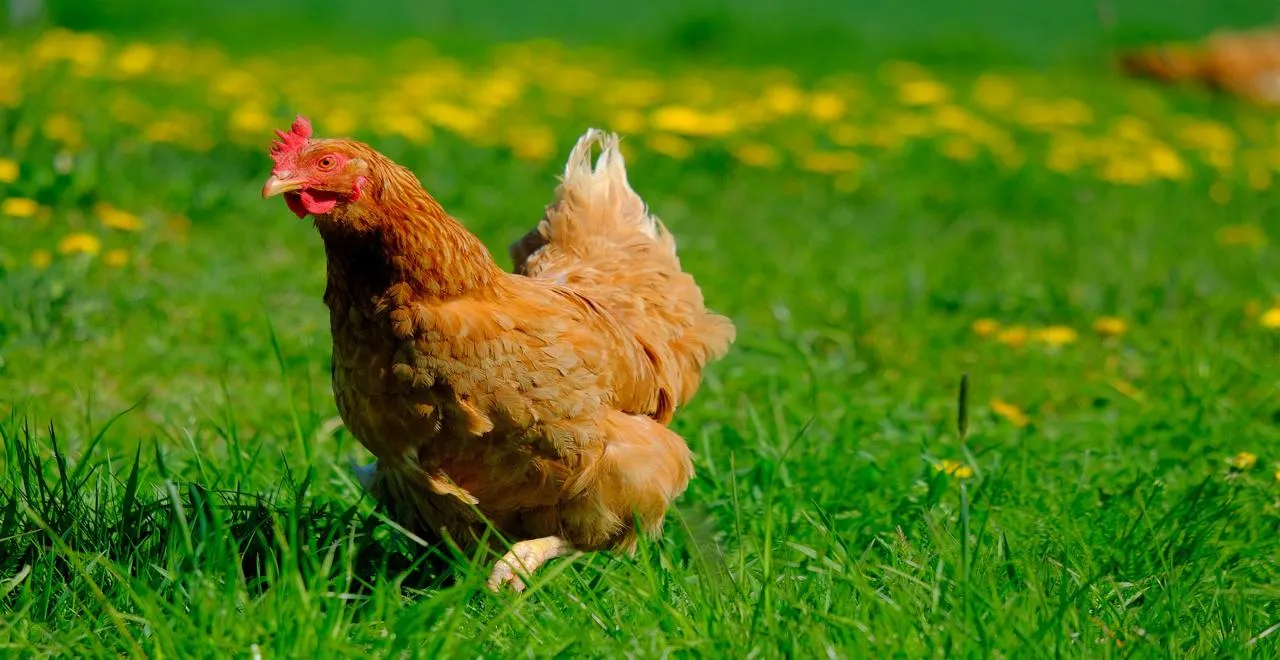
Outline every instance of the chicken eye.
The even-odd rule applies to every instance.
[[[318,163],[319,168],[325,170],[330,170],[337,166],[337,158],[331,155],[330,155],[321,158]]]

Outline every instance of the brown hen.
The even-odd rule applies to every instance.
[[[667,425],[698,388],[705,364],[725,354],[736,333],[731,321],[706,309],[696,281],[681,269],[673,240],[629,185],[617,137],[591,129],[572,148],[556,198],[538,225],[510,248],[517,273],[503,272],[483,245],[429,195],[413,174],[359,141],[313,138],[309,123],[302,117],[271,148],[275,165],[263,197],[281,194],[298,217],[312,216],[326,248],[328,271],[324,299],[330,311],[333,346],[333,387],[340,416],[354,436],[377,457],[366,484],[408,528],[440,532],[469,548],[486,536],[487,522],[515,543],[491,571],[489,588],[525,586],[515,570],[532,572],[548,559],[574,550],[633,549],[638,533],[658,534],[669,503],[683,491],[692,475],[689,448]],[[591,160],[594,145],[603,148],[593,170]]]
[[[1193,81],[1222,90],[1256,103],[1268,105],[1280,105],[1280,28],[1265,27],[1248,30],[1223,30],[1214,33],[1197,43],[1174,43],[1152,46],[1125,53],[1120,58],[1120,67],[1129,74],[1171,82]]]

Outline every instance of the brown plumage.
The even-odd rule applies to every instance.
[[[333,341],[333,386],[339,411],[348,429],[378,458],[369,486],[410,528],[440,530],[467,547],[485,534],[484,517],[517,544],[494,569],[489,586],[524,586],[512,570],[522,563],[530,572],[548,558],[573,550],[632,549],[638,532],[659,533],[669,503],[684,490],[692,474],[689,449],[666,425],[698,388],[704,366],[725,353],[736,332],[729,320],[706,309],[697,283],[681,269],[672,238],[628,185],[617,137],[589,130],[572,149],[556,199],[537,226],[510,247],[517,273],[503,272],[482,244],[425,192],[413,174],[361,143],[344,139],[312,139],[309,125],[301,118],[273,149],[276,167],[263,195],[284,193],[291,209],[301,217],[311,214],[327,250],[328,280],[324,300],[330,310]],[[594,170],[589,159],[597,143],[603,149]]]
[[[1280,28],[1269,27],[1245,31],[1218,31],[1196,44],[1167,44],[1144,48],[1123,54],[1120,58],[1121,69],[1132,75],[1149,77],[1168,82],[1195,82],[1225,91],[1260,104],[1280,104]]]

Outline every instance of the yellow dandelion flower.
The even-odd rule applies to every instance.
[[[1077,99],[1065,98],[1054,101],[1029,99],[1020,104],[1016,113],[1016,120],[1032,128],[1043,129],[1086,125],[1093,121],[1093,109]]]
[[[946,474],[962,480],[971,478],[974,473],[971,467],[959,461],[949,459],[945,459],[934,465],[935,472],[945,472]]]
[[[448,103],[435,102],[427,104],[424,109],[424,113],[430,121],[459,135],[466,137],[475,136],[483,131],[487,123],[486,118],[475,112],[470,108]]]
[[[1029,336],[1029,332],[1025,326],[1015,325],[1000,330],[996,335],[996,340],[1001,343],[1013,347],[1019,347],[1025,344]]]
[[[1062,174],[1070,174],[1080,167],[1082,159],[1078,151],[1071,148],[1060,147],[1051,149],[1046,159],[1046,165],[1052,171]]]
[[[550,88],[568,95],[586,96],[595,88],[599,86],[599,73],[587,68],[578,66],[566,66],[562,63],[545,82]]]
[[[906,105],[917,106],[934,105],[946,101],[950,96],[950,90],[944,85],[938,82],[926,79],[908,81],[899,88],[899,100]]]
[[[142,222],[137,216],[129,212],[118,209],[106,203],[100,203],[95,206],[95,211],[104,228],[133,232],[139,231],[142,227]]]
[[[810,171],[826,174],[855,171],[859,166],[860,162],[857,154],[850,152],[814,152],[805,155],[801,160],[801,166]]]
[[[1176,151],[1166,145],[1160,144],[1155,144],[1148,150],[1148,166],[1158,177],[1173,180],[1180,180],[1185,178],[1188,173],[1186,165]]]
[[[1000,330],[1000,323],[994,319],[986,318],[978,318],[971,325],[971,331],[975,334],[981,337],[988,337],[993,335]]]
[[[812,117],[821,122],[831,122],[842,118],[846,111],[846,102],[836,94],[828,92],[821,92],[816,94],[810,99],[809,112]]]
[[[271,116],[260,106],[254,103],[245,103],[237,106],[230,114],[228,121],[231,130],[242,135],[253,136],[261,139],[259,134],[266,132],[273,124]]]
[[[23,99],[21,80],[22,69],[15,65],[7,63],[0,63],[0,107],[12,108],[20,105]]]
[[[1117,138],[1124,141],[1139,143],[1147,141],[1150,137],[1150,127],[1147,122],[1137,117],[1131,116],[1122,116],[1114,121],[1112,127],[1112,134]]]
[[[608,102],[624,106],[639,107],[654,105],[661,97],[663,90],[662,84],[657,80],[637,79],[619,81],[608,88],[604,93]]]
[[[86,76],[93,74],[106,49],[106,41],[97,35],[79,34],[64,30],[48,30],[30,49],[31,57],[38,63],[42,64],[65,60],[73,65],[73,70],[77,75]]]
[[[1036,341],[1052,346],[1060,346],[1073,343],[1077,340],[1078,336],[1077,332],[1072,327],[1057,325],[1036,329],[1031,334],[1031,338]]]
[[[1274,476],[1275,476],[1276,481],[1280,482],[1280,470],[1277,470]]]
[[[755,167],[774,167],[779,163],[780,159],[776,149],[766,144],[754,143],[737,146],[733,151],[733,155],[744,164]]]
[[[1022,428],[1026,426],[1030,423],[1030,419],[1022,409],[1015,405],[1001,399],[993,399],[990,403],[990,407],[993,412],[1018,428]]]
[[[515,132],[507,139],[512,150],[518,158],[534,161],[543,161],[553,155],[556,149],[555,136],[550,130],[544,127],[529,127]]]
[[[1220,150],[1207,151],[1204,156],[1206,162],[1221,173],[1227,173],[1233,171],[1235,166],[1235,160],[1234,151]]]
[[[646,126],[646,119],[642,113],[632,110],[627,110],[618,113],[614,116],[611,122],[612,129],[623,134],[636,134],[641,132]]]
[[[1219,245],[1226,246],[1241,246],[1255,248],[1260,248],[1266,245],[1267,237],[1262,228],[1256,225],[1231,225],[1219,229],[1215,234],[1215,238]]]
[[[404,112],[395,112],[380,115],[374,127],[380,133],[398,136],[416,144],[428,141],[431,136],[431,130],[419,118]]]
[[[151,142],[173,144],[199,151],[207,151],[215,146],[215,142],[204,126],[204,121],[196,114],[177,111],[171,111],[164,116],[148,124],[142,131],[143,138]]]
[[[1223,124],[1208,119],[1195,119],[1184,123],[1176,132],[1177,137],[1188,146],[1202,149],[1226,152],[1235,149],[1237,138],[1234,132]]]
[[[1145,161],[1134,158],[1117,158],[1109,161],[1104,167],[1101,173],[1102,178],[1112,183],[1133,185],[1145,183],[1151,180],[1152,170]]]
[[[124,249],[113,249],[106,252],[103,256],[103,263],[109,267],[120,268],[128,264],[129,260],[129,255]]]
[[[116,58],[116,67],[119,72],[128,76],[137,76],[147,73],[155,64],[157,56],[156,50],[151,45],[136,43],[126,47]]]
[[[263,86],[256,76],[245,71],[232,69],[225,69],[212,79],[210,89],[214,94],[230,98],[251,98],[257,95]]]
[[[8,159],[0,159],[0,183],[11,183],[17,180],[19,173],[19,167],[17,163]]]
[[[723,112],[714,113],[697,110],[686,106],[673,105],[660,108],[651,115],[650,120],[655,129],[662,131],[680,135],[704,137],[718,137],[730,134],[737,128],[737,122],[731,114]]]
[[[1269,329],[1280,329],[1280,306],[1272,307],[1262,314],[1260,321],[1261,325]]]
[[[1016,90],[1012,82],[1003,76],[988,73],[982,75],[975,81],[972,91],[972,96],[978,104],[988,109],[995,110],[1006,108],[1011,105],[1016,95]]]
[[[939,128],[963,135],[969,135],[975,139],[979,138],[979,134],[987,132],[988,126],[968,111],[958,106],[949,104],[937,106],[933,120]]]
[[[1230,466],[1236,470],[1245,471],[1251,470],[1256,464],[1258,459],[1256,455],[1246,451],[1241,451],[1229,460]]]
[[[70,47],[67,52],[68,57],[75,65],[76,72],[80,75],[86,76],[91,74],[98,66],[106,49],[106,43],[102,38],[96,35],[84,34],[72,35]]]
[[[37,214],[40,209],[39,204],[34,200],[27,198],[14,197],[5,199],[0,205],[0,212],[7,216],[17,218],[24,218],[31,217]]]
[[[60,253],[66,255],[77,253],[93,255],[97,254],[101,248],[101,241],[94,235],[82,232],[78,232],[67,235],[59,241],[57,248]]]
[[[36,249],[31,253],[30,262],[32,267],[38,270],[44,270],[50,266],[53,258],[51,253],[47,250],[43,249]]]
[[[1127,330],[1127,324],[1123,319],[1112,316],[1104,316],[1095,320],[1093,327],[1094,332],[1103,337],[1117,337],[1123,335]]]
[[[333,135],[347,135],[356,131],[359,124],[359,120],[356,114],[351,110],[342,106],[324,114],[323,123],[326,133]]]
[[[693,146],[688,140],[673,135],[663,134],[658,134],[647,137],[646,145],[655,152],[677,159],[684,159],[693,154]]]
[[[44,122],[42,128],[43,135],[49,139],[71,147],[79,146],[82,142],[83,136],[80,124],[73,118],[65,114],[51,114]]]
[[[764,105],[773,113],[779,115],[788,115],[796,113],[802,106],[804,97],[801,91],[791,85],[781,84],[767,88],[764,97]]]

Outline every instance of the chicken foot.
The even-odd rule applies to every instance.
[[[523,591],[526,586],[517,571],[529,576],[549,560],[568,554],[574,550],[567,541],[555,536],[549,536],[515,543],[510,550],[496,563],[486,584],[491,591],[498,592],[504,585],[508,585],[517,592]],[[361,466],[352,461],[350,467],[355,477],[367,493],[371,491],[373,479],[377,469],[377,462]]]
[[[516,571],[518,570],[527,577],[551,559],[568,554],[574,550],[568,542],[557,536],[539,538],[517,542],[495,565],[486,585],[492,591],[496,593],[505,585],[509,585],[514,591],[522,592],[526,585]]]

